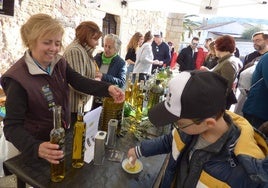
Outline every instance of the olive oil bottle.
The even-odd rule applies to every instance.
[[[50,142],[54,144],[58,144],[60,146],[59,149],[64,151],[65,153],[65,131],[62,126],[61,115],[61,106],[54,106],[53,109],[53,120],[54,128],[51,130],[50,135]],[[51,164],[51,181],[55,182],[59,182],[63,180],[65,176],[65,159],[63,156],[63,158],[59,160],[59,164]]]
[[[78,106],[77,119],[77,120],[74,125],[73,145],[72,158],[72,166],[75,168],[81,168],[84,164],[84,158],[85,144],[84,146],[85,140],[85,135],[86,125],[83,120],[84,114],[84,106],[82,102],[79,102]]]
[[[154,84],[149,91],[148,103],[147,107],[148,105],[148,109],[149,111],[152,107],[160,102],[161,98],[164,94],[164,89],[162,85],[161,86],[161,81],[157,79]]]
[[[136,73],[135,76],[135,81],[133,85],[132,84],[132,89],[131,104],[133,106],[135,106],[135,101],[137,96],[139,92],[139,73]]]
[[[136,111],[136,120],[139,124],[141,122],[143,113],[143,107],[144,95],[143,91],[144,85],[144,80],[141,80],[139,85],[139,89],[136,94],[135,102],[135,106],[134,104]]]
[[[100,130],[104,131],[108,131],[108,123],[110,120],[111,119],[117,119],[118,121],[117,134],[119,134],[121,129],[121,125],[123,117],[123,110],[124,102],[120,103],[115,103],[113,98],[109,97],[105,97],[103,101],[103,107],[101,116],[100,121]]]
[[[128,77],[126,86],[125,95],[125,101],[131,103],[132,89],[132,73],[129,73],[129,77]]]

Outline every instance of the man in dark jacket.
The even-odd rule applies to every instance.
[[[194,70],[196,66],[197,51],[197,47],[199,42],[199,38],[197,37],[193,37],[193,38],[190,45],[182,49],[177,59],[177,63],[179,64],[179,70],[181,71],[190,70]]]
[[[161,65],[157,65],[153,64],[152,67],[152,73],[154,73],[157,68],[166,67],[170,66],[171,55],[170,50],[170,49],[167,43],[163,41],[162,34],[163,36],[162,32],[158,31],[154,33],[154,40],[152,43],[152,49],[154,57],[154,60],[158,60],[159,61]]]

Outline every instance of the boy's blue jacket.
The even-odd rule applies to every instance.
[[[173,129],[171,133],[154,139],[141,142],[141,145],[136,147],[138,157],[144,156],[146,157],[159,154],[165,154],[170,153],[170,158],[163,178],[161,187],[175,187],[179,188],[202,187],[214,187],[251,188],[268,187],[268,147],[264,135],[253,129],[246,119],[236,114],[229,111],[226,111],[224,118],[226,122],[230,125],[230,129],[216,142],[202,149],[195,150],[189,160],[189,154],[195,143],[199,135],[188,135],[180,131]]]

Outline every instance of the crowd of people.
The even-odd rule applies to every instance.
[[[263,32],[254,33],[252,40],[256,51],[248,55],[243,63],[235,54],[239,52],[234,37],[227,35],[206,39],[204,48],[199,49],[199,37],[193,37],[189,45],[177,53],[172,42],[165,42],[163,38],[163,32],[147,31],[144,35],[140,32],[134,33],[127,46],[125,59],[119,55],[122,43],[118,35],[114,34],[108,34],[104,36],[103,52],[93,55],[94,50],[99,44],[99,40],[102,36],[102,32],[96,23],[89,21],[81,22],[75,30],[75,37],[72,43],[68,45],[62,56],[58,54],[62,47],[62,40],[64,29],[59,21],[46,14],[35,14],[20,29],[22,41],[27,48],[25,53],[1,78],[1,84],[6,95],[6,115],[4,119],[4,132],[6,139],[12,143],[20,152],[25,153],[31,157],[42,158],[51,163],[58,164],[64,153],[57,144],[49,143],[49,134],[53,126],[52,107],[56,105],[62,106],[64,127],[66,131],[76,120],[78,102],[83,101],[86,105],[86,112],[94,109],[94,102],[108,96],[112,97],[116,103],[122,103],[124,99],[124,90],[127,76],[131,73],[140,75],[139,80],[146,79],[159,68],[172,66],[177,63],[180,73],[170,80],[165,101],[158,104],[151,109],[148,114],[149,120],[156,126],[173,125],[173,129],[169,134],[153,139],[143,141],[138,145],[128,150],[127,156],[132,158],[133,166],[137,158],[161,154],[170,154],[168,164],[161,183],[161,187],[195,187],[199,186],[208,187],[268,187],[268,149],[267,142],[268,122],[268,53],[268,34]],[[246,65],[256,60],[258,58],[252,77],[249,90],[240,115],[230,111],[230,106],[238,102],[235,93],[239,79]]]
[[[191,43],[186,47],[182,49],[178,55],[177,61],[180,71],[191,70],[204,70],[218,73],[219,74],[229,81],[229,91],[228,93],[226,109],[230,109],[233,104],[234,108],[234,112],[246,118],[255,128],[259,128],[263,124],[268,121],[267,108],[268,103],[264,98],[267,94],[268,88],[266,71],[264,62],[268,46],[268,32],[262,31],[258,31],[252,35],[252,40],[255,51],[247,55],[242,62],[239,57],[239,49],[237,48],[235,39],[228,35],[220,36],[214,39],[208,38],[205,40],[204,47],[198,47],[199,37],[193,37]],[[257,62],[262,62],[259,66]],[[262,131],[267,135],[267,131]]]

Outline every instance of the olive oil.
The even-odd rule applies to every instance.
[[[136,120],[139,124],[140,123],[142,119],[143,107],[144,95],[143,91],[144,85],[144,80],[141,80],[139,86],[139,90],[137,90],[136,97],[134,101],[135,105],[134,104],[136,111]]]
[[[161,82],[160,80],[156,80],[155,84],[153,85],[149,91],[148,106],[148,110],[149,110],[155,105],[159,103],[161,98],[164,94],[164,89],[161,84],[160,82]]]
[[[132,106],[135,106],[135,101],[137,96],[139,92],[139,73],[136,73],[135,76],[135,81],[132,87],[132,91],[131,102],[130,102]]]
[[[125,93],[125,101],[131,103],[132,89],[132,84],[133,86],[132,81],[132,73],[130,73],[127,81]]]
[[[73,145],[72,160],[72,166],[75,168],[81,168],[84,164],[84,155],[85,147],[84,142],[85,144],[85,135],[86,125],[83,120],[84,114],[84,106],[82,102],[79,102],[78,106],[77,119],[77,120],[74,125]]]
[[[124,102],[120,103],[115,103],[113,98],[109,97],[105,97],[103,101],[103,107],[101,116],[100,121],[100,129],[103,131],[108,131],[108,123],[110,120],[111,119],[117,119],[118,121],[117,133],[118,135],[121,129],[121,124],[123,116],[123,110]]]
[[[65,151],[65,131],[62,126],[61,115],[61,106],[54,106],[53,109],[53,120],[54,128],[51,130],[50,135],[50,142],[54,144],[57,144],[61,147],[58,149]],[[63,158],[59,160],[59,164],[51,164],[51,181],[55,182],[59,182],[63,180],[65,176],[65,159],[63,156]]]

